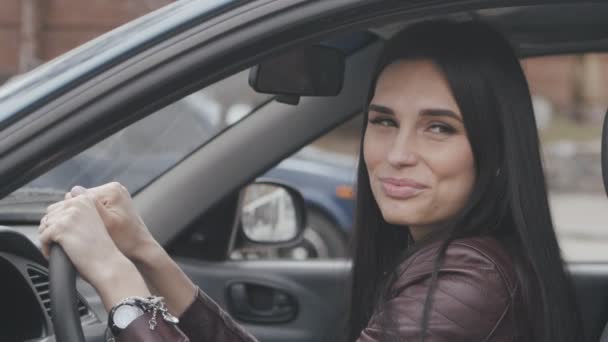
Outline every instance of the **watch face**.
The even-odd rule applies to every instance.
[[[130,305],[120,305],[115,311],[113,317],[113,322],[115,326],[121,329],[125,328],[133,321],[140,316],[144,314],[143,310],[138,307]]]

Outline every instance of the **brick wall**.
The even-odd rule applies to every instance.
[[[8,75],[16,73],[18,69],[19,28],[20,0],[0,0],[2,3],[0,13],[0,79]]]
[[[574,78],[574,65],[576,56],[553,56],[551,57],[532,58],[523,61],[522,65],[526,74],[529,84],[531,93],[544,96],[552,100],[553,104],[561,111],[567,111],[573,101],[572,82]]]
[[[528,79],[531,92],[545,97],[550,100],[558,112],[568,115],[577,110],[585,112],[590,115],[603,115],[608,104],[607,98],[608,90],[608,54],[587,54],[578,56],[572,55],[531,58],[523,61],[522,65]]]
[[[26,6],[32,5],[37,7],[37,24],[39,28],[36,38],[36,57],[42,61],[51,59],[89,40],[122,24],[173,1],[171,0],[0,0],[0,78],[19,73],[20,44],[23,33],[22,17]]]

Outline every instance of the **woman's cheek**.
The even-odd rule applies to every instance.
[[[365,158],[368,163],[368,167],[371,164],[376,164],[380,163],[385,160],[389,151],[391,147],[392,140],[392,134],[389,132],[379,132],[380,128],[373,127],[367,131],[364,142],[364,152]]]
[[[459,177],[468,178],[474,175],[474,161],[471,148],[466,137],[462,136],[455,139],[450,139],[429,147],[426,155],[435,174],[438,178],[447,177]]]
[[[459,207],[449,211],[456,211],[465,204],[464,203],[468,198],[473,186],[475,175],[475,168],[473,156],[468,141],[451,144],[451,148],[429,154],[429,163],[437,181],[438,199],[445,205],[449,207],[453,205]]]

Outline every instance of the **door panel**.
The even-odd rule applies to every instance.
[[[229,304],[229,287],[233,284],[245,283],[258,285],[280,290],[294,297],[298,308],[296,319],[285,323],[257,324],[239,322],[262,342],[272,342],[335,341],[335,333],[344,325],[348,292],[348,274],[351,262],[338,260],[319,260],[303,262],[291,261],[234,261],[219,263],[194,261],[185,259],[178,259],[179,264],[194,282],[232,315],[234,311]],[[608,319],[608,264],[587,264],[577,263],[569,265],[581,311],[587,341],[597,341]]]
[[[608,321],[608,264],[590,264],[577,263],[568,265],[574,281],[575,289],[581,312],[583,324],[585,331],[586,340],[592,342],[598,341],[604,327]]]
[[[348,292],[348,273],[350,269],[350,262],[343,260],[328,260],[300,262],[296,261],[256,261],[202,262],[181,258],[176,260],[182,268],[200,288],[230,313],[232,317],[243,317],[243,308],[235,305],[235,301],[252,306],[258,310],[257,316],[270,316],[271,321],[284,313],[282,322],[268,322],[252,323],[255,319],[247,323],[239,321],[244,327],[262,342],[309,342],[336,341],[336,334],[344,322]],[[292,319],[290,312],[294,307],[296,312]]]

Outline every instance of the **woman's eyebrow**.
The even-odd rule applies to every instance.
[[[370,104],[368,107],[368,111],[370,111],[371,110],[379,113],[391,115],[395,115],[395,112],[390,108],[385,106],[373,104]]]
[[[461,117],[453,111],[448,109],[434,108],[430,108],[428,109],[424,109],[420,111],[420,116],[430,116],[437,117],[444,116],[452,118],[462,122]],[[368,105],[368,111],[373,111],[384,114],[391,115],[395,115],[394,110],[388,107],[381,105],[373,104]]]
[[[431,116],[435,117],[444,116],[452,118],[462,122],[462,120],[460,116],[451,110],[445,109],[438,109],[432,108],[430,109],[425,109],[420,111],[420,115],[423,116]]]

